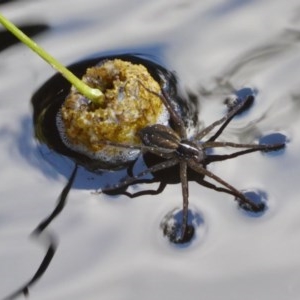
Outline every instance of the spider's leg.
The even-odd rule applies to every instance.
[[[207,165],[213,162],[219,161],[223,161],[229,159],[235,158],[239,156],[247,154],[258,151],[260,149],[247,149],[245,150],[239,151],[226,155],[211,155],[207,156],[205,160],[205,164]]]
[[[235,193],[234,194],[231,190],[221,187],[217,186],[212,183],[205,180],[200,180],[202,181],[198,183],[210,189],[212,189],[218,192],[223,192],[229,194],[233,196],[236,196]]]
[[[231,185],[200,165],[195,163],[189,163],[188,165],[195,171],[202,174],[207,176],[213,179],[222,185],[232,192],[232,195],[235,195],[236,199],[242,206],[247,207],[252,211],[255,212],[261,211],[263,209],[262,204],[258,204],[254,203],[248,199],[239,191]]]
[[[27,296],[29,293],[29,289],[44,273],[47,269],[50,263],[54,256],[57,246],[57,242],[52,235],[48,234],[48,245],[49,243],[48,249],[39,267],[31,279],[19,289],[15,292],[3,299],[4,300],[12,300],[21,295]],[[41,234],[52,221],[62,210],[66,204],[67,196],[70,190],[76,175],[77,171],[77,164],[76,164],[72,173],[66,185],[60,195],[56,206],[52,213],[44,220],[39,224],[32,234],[38,238]]]
[[[188,201],[189,193],[188,188],[187,169],[187,164],[185,161],[181,161],[180,164],[180,176],[182,189],[183,203],[183,211],[182,218],[181,231],[181,235],[180,240],[183,241],[184,241],[185,238],[188,225]]]
[[[215,141],[221,134],[235,116],[243,110],[249,103],[253,102],[254,98],[252,95],[249,95],[246,99],[230,111],[229,112],[226,116],[231,115],[227,119],[217,131],[212,137],[210,137],[208,141]]]
[[[164,104],[167,108],[175,125],[179,131],[179,132],[181,139],[186,139],[187,137],[185,126],[182,117],[181,118],[173,107],[172,108],[170,97],[166,92],[164,88],[162,88],[162,93],[163,97],[161,97],[162,100]]]
[[[180,135],[181,138],[184,139],[186,138],[186,132],[184,123],[182,119],[173,107],[171,103],[169,95],[166,93],[165,88],[166,83],[164,82],[163,81],[163,86],[161,89],[161,93],[156,93],[158,92],[153,91],[148,88],[141,82],[139,82],[141,86],[149,92],[158,97],[159,97],[167,109],[175,125],[179,131]]]
[[[97,191],[96,193],[104,193],[108,192],[113,191],[120,188],[135,184],[136,182],[144,176],[150,173],[154,173],[159,171],[165,169],[169,168],[178,164],[178,160],[175,158],[173,159],[167,160],[157,164],[147,169],[132,177],[130,177],[119,183],[111,186],[106,187]]]
[[[211,148],[224,147],[243,148],[248,148],[253,149],[256,151],[266,151],[264,152],[275,151],[281,149],[285,147],[285,144],[283,143],[271,144],[244,144],[228,142],[221,142],[209,141],[202,144],[203,149],[204,148]]]
[[[263,147],[261,148],[257,147],[235,152],[227,155],[208,155],[205,160],[205,163],[206,165],[212,162],[221,161],[238,157],[239,156],[254,152],[258,151],[275,151],[281,149],[286,145],[284,144],[276,144],[272,145],[267,145],[273,147],[271,148],[268,147],[267,150],[266,150],[265,145],[260,145]]]
[[[245,100],[237,105],[231,110],[225,116],[218,120],[212,123],[212,124],[205,128],[201,131],[195,136],[194,140],[200,140],[210,132],[217,126],[223,123],[223,124],[217,131],[208,141],[214,141],[223,131],[234,117],[236,115],[250,102],[248,101],[253,101],[253,96],[248,96]]]

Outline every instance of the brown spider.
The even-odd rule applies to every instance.
[[[138,133],[142,143],[140,147],[103,141],[104,144],[112,145],[118,147],[136,149],[140,149],[145,156],[148,152],[162,159],[162,161],[151,166],[135,176],[133,175],[118,184],[103,189],[98,192],[118,194],[119,192],[125,194],[131,198],[136,196],[125,191],[121,192],[120,189],[139,182],[144,182],[138,180],[149,173],[154,174],[161,171],[175,166],[179,166],[179,172],[182,189],[183,209],[180,236],[171,242],[184,243],[190,240],[194,230],[188,223],[188,207],[189,203],[188,178],[188,172],[192,171],[195,172],[202,178],[206,176],[214,180],[224,187],[218,187],[202,179],[200,183],[210,188],[233,195],[239,206],[248,211],[259,212],[265,208],[265,203],[256,203],[247,198],[244,194],[228,183],[205,168],[211,162],[229,159],[245,154],[257,151],[262,151],[267,152],[282,149],[285,145],[284,143],[270,144],[244,144],[228,142],[221,142],[215,141],[234,117],[250,106],[254,99],[252,95],[234,106],[229,111],[225,116],[209,125],[194,136],[188,139],[186,129],[183,121],[173,105],[172,100],[165,89],[167,83],[163,83],[161,93],[156,93],[148,89],[148,91],[158,95],[168,110],[174,129],[170,127],[158,124],[145,127]],[[244,148],[245,150],[240,151],[227,155],[210,155],[207,150],[212,148],[223,147]],[[203,139],[220,124],[222,126],[211,136],[207,140]],[[141,82],[140,84],[147,89]],[[143,193],[136,193],[140,195]]]

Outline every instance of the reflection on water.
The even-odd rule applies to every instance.
[[[250,110],[235,120],[224,134],[224,139],[240,142],[269,142],[286,140],[288,144],[285,150],[275,155],[257,153],[212,166],[212,171],[254,196],[267,201],[268,208],[261,216],[253,218],[237,209],[227,198],[191,183],[190,200],[206,226],[205,238],[200,234],[195,237],[204,241],[182,249],[170,246],[162,236],[158,216],[164,216],[181,203],[180,186],[176,184],[169,186],[163,194],[129,199],[125,197],[95,196],[81,188],[94,188],[102,181],[117,181],[126,174],[98,176],[81,170],[75,184],[78,189],[72,191],[67,209],[51,228],[60,238],[59,250],[50,269],[32,291],[32,299],[177,299],[202,296],[206,299],[298,299],[300,292],[300,268],[298,256],[300,246],[298,190],[299,169],[299,72],[300,68],[299,41],[299,10],[297,0],[286,3],[279,1],[205,1],[201,2],[187,1],[165,2],[162,9],[161,2],[141,3],[117,0],[112,3],[88,0],[84,3],[71,1],[27,1],[21,7],[8,3],[1,5],[2,12],[15,20],[37,15],[52,27],[66,25],[66,30],[51,29],[38,39],[46,48],[65,62],[69,63],[103,50],[128,48],[145,49],[145,54],[157,55],[178,72],[185,88],[198,97],[200,108],[199,116],[204,126],[223,115],[226,108],[223,101],[231,95],[245,90],[253,92],[256,98]],[[72,168],[71,162],[43,149],[43,157],[32,136],[31,113],[28,103],[34,90],[52,75],[51,71],[19,45],[3,50],[0,55],[1,104],[0,119],[1,138],[0,143],[1,158],[0,261],[0,298],[29,279],[43,251],[26,238],[39,221],[45,217],[54,206],[56,198]],[[33,78],[29,83],[22,72],[16,72],[16,66],[27,67],[28,78]],[[73,23],[82,24],[88,19],[87,25],[72,30],[67,25]],[[64,170],[62,179],[56,172],[57,166]],[[15,87],[17,82],[18,94],[6,87]],[[158,54],[153,45],[160,45]],[[44,161],[46,156],[54,167]]]

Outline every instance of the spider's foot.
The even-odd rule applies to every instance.
[[[286,144],[275,144],[271,145],[265,145],[265,148],[261,150],[264,152],[268,152],[280,150],[284,148],[285,148]]]
[[[196,212],[189,209],[188,214],[188,223],[183,225],[182,220],[182,215],[183,211],[180,209],[174,209],[165,216],[162,221],[160,225],[164,235],[171,243],[179,245],[188,245],[192,241],[196,234],[196,229],[199,236],[199,227],[203,225],[204,223],[203,219],[200,214]],[[204,227],[201,227],[200,232],[201,232]]]
[[[261,151],[266,152],[268,152],[280,150],[285,148],[288,141],[288,137],[284,134],[279,132],[275,132],[262,136],[259,140],[259,145],[266,147]]]
[[[266,208],[266,204],[264,203],[255,204],[253,203],[250,204],[249,202],[239,202],[239,207],[248,212],[259,213],[263,212]]]
[[[180,232],[181,234],[180,238],[174,241],[174,243],[178,244],[182,244],[189,243],[192,239],[193,238],[195,233],[195,229],[193,225],[189,225],[189,223],[185,228],[184,233],[182,228],[181,228]],[[180,226],[182,227],[184,226]]]
[[[236,115],[240,114],[248,110],[253,104],[255,99],[253,95],[249,95],[245,98],[229,98],[225,99],[224,103],[227,105],[228,109],[229,112],[233,110],[237,105],[241,105],[240,109],[237,111]]]
[[[244,199],[236,198],[237,201],[238,199],[239,207],[246,212],[251,213],[256,215],[264,213],[266,211],[267,207],[266,200],[267,202],[267,196],[265,192],[257,190],[254,190],[250,191],[250,190],[245,192],[242,194],[246,197]]]

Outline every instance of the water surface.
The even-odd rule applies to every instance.
[[[134,198],[102,196],[90,194],[99,181],[119,180],[110,174],[97,177],[82,170],[70,195],[70,200],[64,212],[50,227],[59,240],[58,251],[45,275],[31,290],[31,299],[106,299],[130,300],[199,298],[208,300],[233,299],[298,299],[300,294],[300,224],[299,217],[300,139],[298,134],[300,101],[299,1],[236,1],[146,1],[45,0],[41,1],[20,1],[0,4],[1,12],[18,24],[45,24],[51,28],[35,38],[39,43],[65,64],[100,53],[121,52],[141,52],[177,71],[183,88],[197,96],[200,106],[199,119],[206,125],[225,114],[224,99],[237,90],[251,89],[256,95],[255,103],[249,111],[232,122],[222,137],[232,141],[252,142],[269,133],[279,132],[288,138],[287,148],[276,156],[256,153],[233,160],[211,165],[211,170],[241,190],[260,190],[267,198],[268,210],[259,217],[250,216],[237,209],[232,197],[206,189],[194,183],[190,183],[190,200],[192,208],[202,217],[196,238],[190,246],[182,248],[171,245],[162,236],[160,222],[168,212],[181,205],[180,185],[169,185],[161,195]],[[32,276],[45,253],[42,243],[29,238],[29,234],[51,210],[72,169],[72,163],[37,145],[33,135],[30,101],[33,92],[55,72],[22,45],[15,45],[0,52],[0,193],[0,298],[17,288]]]

